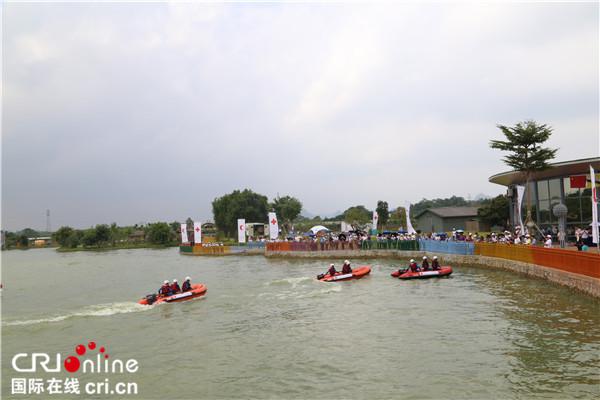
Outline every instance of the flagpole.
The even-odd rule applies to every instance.
[[[595,173],[594,169],[590,163],[590,172],[592,203],[592,240],[596,245],[598,254],[600,251],[600,241],[598,227],[598,203],[597,190],[595,180]]]

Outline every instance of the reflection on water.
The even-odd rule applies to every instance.
[[[530,388],[534,385],[539,393],[553,394],[575,393],[581,391],[592,396],[600,393],[600,333],[598,326],[600,311],[600,302],[562,288],[555,287],[552,283],[533,280],[501,271],[485,271],[485,277],[482,285],[496,298],[495,308],[511,323],[499,332],[504,337],[512,343],[512,350],[505,352],[513,372],[506,377],[512,384],[512,390],[517,394],[523,395],[530,394]]]
[[[237,398],[456,398],[485,399],[508,398],[597,398],[600,394],[598,372],[600,368],[600,305],[598,301],[552,284],[501,271],[461,267],[449,278],[406,282],[388,277],[397,264],[371,259],[372,275],[357,281],[329,283],[318,282],[314,277],[326,269],[327,262],[306,260],[268,260],[262,257],[181,257],[176,250],[135,250],[95,253],[58,254],[52,251],[3,252],[3,281],[8,283],[3,295],[2,336],[3,395],[10,393],[10,378],[17,376],[10,366],[10,359],[16,352],[51,351],[70,353],[74,344],[91,339],[108,344],[118,358],[136,358],[141,366],[135,377],[142,398],[178,397],[184,388],[186,398],[226,399]],[[151,307],[139,307],[134,301],[157,288],[163,280],[188,276],[209,286],[207,296],[197,301]]]

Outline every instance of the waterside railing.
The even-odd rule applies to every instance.
[[[524,262],[557,269],[596,278],[600,278],[600,255],[597,253],[560,249],[537,247],[533,246],[501,244],[485,243],[476,243],[474,254],[479,255],[506,259]]]
[[[441,241],[421,239],[419,242],[419,250],[434,253],[442,253],[464,255],[474,255],[474,242],[454,241]]]

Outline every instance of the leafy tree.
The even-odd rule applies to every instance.
[[[28,247],[29,243],[29,241],[28,236],[24,234],[20,234],[17,238],[17,244],[21,246],[22,247]]]
[[[20,235],[24,235],[28,237],[35,237],[40,236],[38,231],[35,230],[30,228],[26,228],[19,232]]]
[[[360,205],[348,208],[343,214],[343,220],[349,223],[358,228],[362,229],[371,221],[372,215],[371,211],[367,210],[364,206]]]
[[[180,231],[181,223],[177,221],[174,221],[169,224],[173,232],[178,232]]]
[[[110,240],[112,244],[112,246],[114,246],[116,241],[121,237],[121,232],[119,228],[115,222],[113,222],[110,226]]]
[[[396,227],[396,228],[401,226],[402,227],[406,228],[407,227],[406,220],[406,212],[404,207],[397,207],[391,214],[390,218],[388,222]]]
[[[164,222],[158,222],[156,223],[152,223],[148,225],[147,234],[148,239],[151,243],[156,244],[166,245],[173,241],[175,237],[175,235],[170,225]]]
[[[270,205],[277,215],[279,219],[283,222],[283,226],[286,232],[289,231],[290,226],[292,221],[293,221],[299,216],[302,209],[302,203],[297,199],[293,197],[289,196],[280,197],[278,196]]]
[[[215,199],[212,203],[214,220],[217,228],[230,237],[237,233],[237,218],[244,218],[249,222],[267,222],[267,214],[268,202],[266,196],[256,193],[246,188],[244,191],[235,190],[234,192]]]
[[[456,207],[467,206],[475,204],[477,202],[470,202],[459,196],[453,196],[449,198],[438,198],[430,200],[424,199],[416,203],[411,205],[410,210],[411,217],[418,214],[423,211],[430,208],[449,207]]]
[[[526,179],[526,188],[529,188],[529,184],[532,174],[535,172],[544,170],[550,167],[548,162],[554,158],[558,150],[542,147],[540,146],[547,141],[552,133],[552,128],[544,124],[539,125],[533,119],[528,121],[520,122],[513,127],[509,127],[502,125],[497,125],[506,138],[506,141],[496,140],[490,141],[490,147],[510,153],[503,158],[505,164],[522,173]],[[531,216],[531,201],[530,190],[527,190],[527,214],[526,221],[529,227],[533,222]]]
[[[101,225],[96,225],[95,229],[96,237],[96,242],[99,244],[107,243],[110,240],[111,236],[111,231],[108,225],[104,224],[99,224]]]
[[[377,202],[377,206],[376,211],[378,214],[378,219],[381,226],[383,226],[387,223],[389,219],[389,215],[388,204],[386,201],[381,201],[381,200]]]
[[[85,231],[84,232],[82,236],[81,241],[82,242],[84,246],[92,246],[97,245],[98,241],[95,228],[92,228]]]
[[[64,226],[60,228],[53,234],[53,239],[62,247],[67,247],[67,243],[69,239],[74,233],[75,232],[73,228],[66,226]]]
[[[478,210],[478,215],[481,221],[491,226],[499,226],[506,227],[509,217],[509,201],[505,195],[500,195],[492,199],[485,201],[482,206]]]
[[[70,248],[74,248],[78,247],[81,242],[82,232],[80,231],[73,231],[71,235],[67,237],[64,245],[62,246]]]

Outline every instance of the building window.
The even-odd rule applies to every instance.
[[[567,219],[567,224],[582,224],[581,201],[581,190],[578,188],[571,188],[570,183],[570,178],[566,177],[563,181],[564,186],[565,198],[565,204],[568,210]]]
[[[551,217],[550,200],[546,199],[544,200],[539,200],[539,223],[540,225],[544,224],[548,224],[551,223]]]

